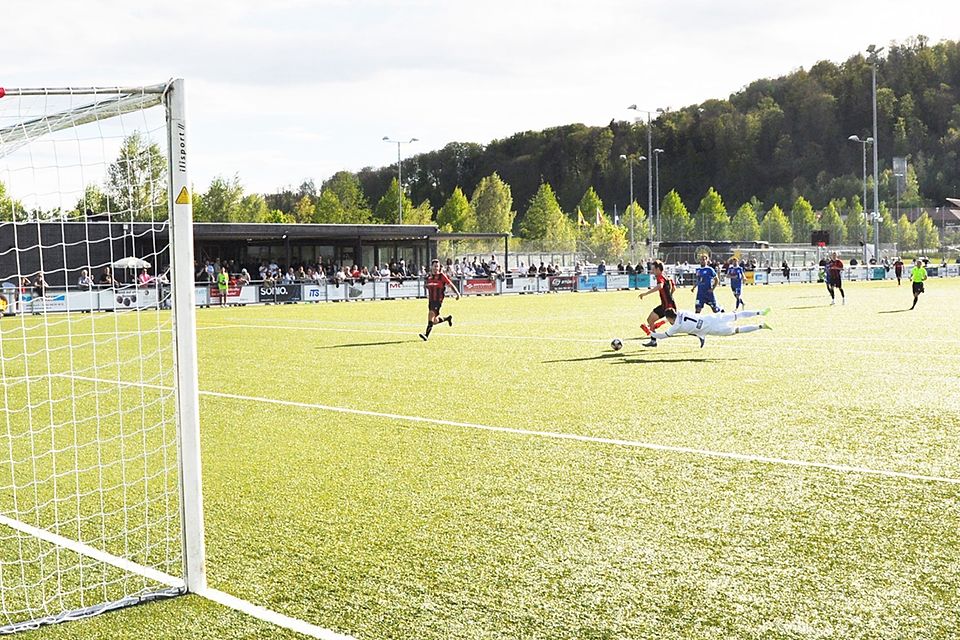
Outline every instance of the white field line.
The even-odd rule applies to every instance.
[[[0,514],[0,524],[20,532],[137,575],[142,575],[151,580],[175,588],[185,588],[184,580],[103,551],[44,529],[38,528]],[[342,635],[297,619],[275,612],[217,590],[206,588],[195,594],[278,626],[321,640],[353,640],[348,636]]]
[[[304,635],[322,640],[355,640],[350,636],[344,635],[311,624],[299,619],[290,617],[254,604],[218,590],[208,588],[198,592],[197,594],[210,600],[275,625],[300,633]]]
[[[28,535],[116,567],[128,572],[144,576],[154,581],[170,587],[183,588],[185,585],[183,580],[157,570],[108,553],[85,544],[11,518],[0,513],[0,523],[10,528]]]
[[[376,329],[345,328],[312,326],[280,326],[274,325],[238,324],[210,325],[197,326],[197,330],[235,328],[258,329],[271,329],[280,328],[292,330],[326,332],[359,333],[385,335],[401,335],[416,338],[417,330],[413,328],[405,331]],[[570,338],[551,336],[538,336],[482,334],[470,334],[447,331],[442,334],[449,336],[506,340],[529,340],[575,342],[580,343],[605,343],[607,339]]]
[[[917,474],[850,465],[827,463],[722,451],[630,440],[557,432],[521,429],[381,412],[270,398],[201,390],[199,395],[263,404],[269,404],[355,415],[384,418],[401,421],[430,424],[476,430],[525,436],[636,448],[649,450],[765,464],[829,470],[841,473],[850,473],[956,485],[960,485],[960,478]],[[126,386],[141,386],[149,388],[169,390],[166,386],[131,382],[119,382],[115,380],[100,380]],[[97,379],[78,376],[73,376],[76,380],[97,381]]]
[[[282,328],[286,330],[387,335],[402,335],[415,337],[416,330],[400,331],[395,330],[310,326],[231,323],[232,324],[198,325],[196,330],[225,329],[267,329]],[[440,331],[437,336],[450,338],[454,337],[501,340],[526,340],[544,342],[569,342],[593,344],[606,344],[610,338],[584,338],[562,337],[544,335],[540,336],[505,334],[484,334],[464,333],[453,330]],[[900,343],[891,341],[891,351],[848,349],[841,352],[859,355],[871,355],[887,357],[893,354],[929,358],[943,357],[952,359],[957,357],[956,353],[942,352],[909,352],[894,348]],[[825,349],[813,347],[785,346],[780,343],[784,340],[812,343],[819,343],[829,339],[850,343],[854,343],[860,338],[823,338],[818,337],[804,338],[786,336],[782,339],[777,334],[777,351],[789,351],[823,353]],[[751,339],[744,336],[734,337],[708,336],[710,346],[719,345],[770,352],[772,348],[768,342],[761,345],[743,343]],[[942,340],[939,342],[960,343],[953,340]],[[637,352],[629,351],[622,355],[629,355]],[[681,344],[685,335],[675,343]],[[732,340],[737,344],[723,344]]]

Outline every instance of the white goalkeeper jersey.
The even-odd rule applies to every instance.
[[[698,314],[685,311],[678,311],[676,321],[662,333],[662,337],[670,337],[680,334],[688,334],[698,336],[714,335],[726,333],[726,327],[736,320],[736,313],[708,314]],[[656,334],[651,334],[655,337],[661,337]]]

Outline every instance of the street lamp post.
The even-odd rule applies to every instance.
[[[656,241],[662,241],[662,226],[660,222],[660,213],[659,209],[660,205],[659,176],[659,155],[665,151],[661,148],[653,149],[655,170],[656,195],[655,202]]]
[[[637,105],[633,104],[628,107],[629,110],[634,110],[640,112],[645,112],[647,115],[647,140],[648,152],[646,158],[650,159],[653,155],[652,138],[651,115],[650,111],[638,109]],[[653,173],[652,164],[648,161],[648,213],[652,210],[653,188]],[[652,239],[651,235],[652,231],[651,225],[648,225],[648,251],[652,251]],[[639,120],[638,117],[635,122]]]
[[[634,206],[633,167],[635,161],[641,161],[646,159],[644,155],[636,156],[634,154],[626,155],[621,153],[620,159],[626,161],[629,167],[629,195],[630,201],[628,205],[631,214],[630,223],[630,243],[631,251],[635,250],[635,222],[636,212]]]
[[[877,142],[878,138],[877,119],[877,66],[879,62],[879,54],[883,47],[878,48],[872,44],[867,47],[869,55],[868,60],[872,66],[872,101],[873,123],[873,176],[874,180],[873,191],[874,249],[874,257],[879,261],[879,231],[880,227],[879,220],[878,171],[878,147]]]
[[[863,149],[863,206],[864,224],[862,232],[863,255],[863,259],[865,263],[867,262],[866,229],[867,222],[866,217],[867,180],[866,163],[866,149],[867,145],[874,144],[874,138],[870,137],[863,139],[855,134],[848,137],[848,140],[861,144]]]
[[[401,144],[410,144],[419,140],[416,138],[412,138],[406,141],[389,139],[389,136],[384,136],[382,140],[391,144],[395,143],[397,146],[397,153],[398,159],[397,163],[398,167],[398,216],[399,224],[403,225],[402,210],[402,194],[403,190],[402,183],[401,154]]]

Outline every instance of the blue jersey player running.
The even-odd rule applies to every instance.
[[[741,296],[742,288],[744,277],[744,268],[740,265],[735,257],[732,257],[729,262],[726,273],[730,286],[732,292],[735,298],[735,311],[742,306],[746,307]]]
[[[691,290],[696,290],[696,297],[695,312],[700,313],[704,306],[708,304],[715,313],[722,313],[723,309],[718,304],[714,294],[714,290],[719,281],[717,273],[708,263],[708,258],[706,254],[701,254],[700,259],[700,267],[696,270],[695,279],[695,283]]]

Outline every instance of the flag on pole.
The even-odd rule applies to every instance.
[[[577,209],[577,217],[578,227],[589,226],[589,223],[585,219],[579,207]]]
[[[596,212],[596,225],[600,225],[604,223],[605,221],[603,214],[603,213],[600,207],[597,207]]]

